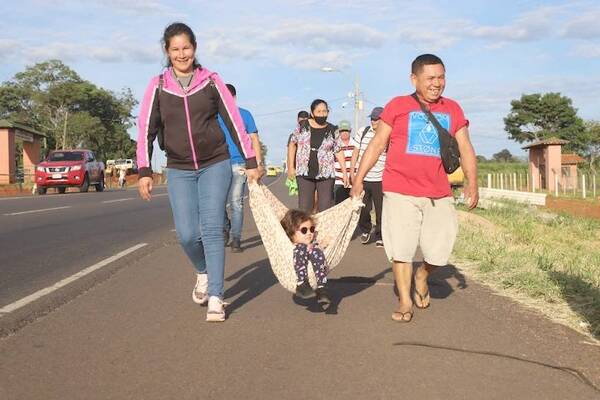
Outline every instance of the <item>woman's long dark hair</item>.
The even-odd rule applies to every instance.
[[[166,27],[163,34],[162,43],[166,53],[168,54],[168,50],[170,43],[171,38],[178,35],[185,34],[188,38],[195,51],[197,48],[197,44],[195,35],[190,27],[183,23],[179,22],[174,22],[176,23],[172,23]],[[195,57],[193,63],[193,68],[201,68],[201,66]],[[171,67],[172,64],[167,54],[167,67]]]

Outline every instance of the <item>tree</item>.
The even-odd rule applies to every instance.
[[[508,149],[504,149],[499,152],[492,155],[494,161],[503,162],[510,162],[514,161],[514,159],[512,155]]]
[[[477,155],[477,161],[478,163],[482,163],[487,162],[487,160],[485,156],[481,155]]]
[[[588,159],[590,168],[595,174],[597,165],[600,160],[600,121],[586,121],[585,126],[586,147],[584,153]]]
[[[585,148],[584,127],[583,120],[577,116],[577,111],[572,105],[571,99],[558,93],[547,93],[545,94],[536,94],[522,95],[520,100],[512,100],[511,105],[511,112],[504,118],[505,130],[509,133],[509,138],[519,143],[535,141],[555,137],[570,141],[566,148],[572,151],[580,152]]]
[[[20,122],[47,134],[46,150],[72,147],[81,145],[93,150],[100,159],[119,157],[124,158],[132,158],[135,153],[135,143],[129,137],[127,129],[133,126],[132,110],[137,103],[129,89],[124,90],[118,94],[108,91],[80,78],[77,73],[58,60],[51,60],[27,67],[25,71],[16,74],[13,79],[0,85],[0,117]],[[63,140],[63,131],[66,126],[68,132]]]

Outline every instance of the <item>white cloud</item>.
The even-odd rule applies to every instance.
[[[266,22],[262,24],[260,29],[256,28],[251,23],[247,26],[229,29],[208,29],[198,33],[199,54],[205,53],[220,61],[260,59],[289,66],[300,69],[313,69],[325,65],[329,65],[339,68],[343,68],[349,66],[353,60],[368,53],[372,49],[379,48],[383,45],[385,37],[383,33],[365,25],[350,23],[334,24],[336,23],[313,21],[309,23],[298,24],[287,20],[270,25]]]
[[[334,47],[348,48],[381,47],[385,38],[384,34],[368,26],[354,23],[346,23],[338,24],[318,22],[307,22],[300,24],[295,21],[285,21],[275,28],[269,31],[265,34],[265,38],[268,43],[275,44],[293,45],[301,48],[324,49],[330,49]]]
[[[40,46],[20,46],[13,56],[18,58],[22,57],[29,63],[33,63],[51,59],[59,59],[69,62],[88,60],[104,63],[136,62],[144,64],[149,63],[156,63],[160,56],[160,50],[140,45],[128,45],[116,47],[106,47],[99,43],[76,44],[64,42],[53,42]],[[2,41],[0,41],[0,54],[2,54]]]
[[[420,26],[416,25],[414,26],[405,26],[398,31],[397,36],[401,43],[408,44],[420,50],[432,52],[451,47],[457,43],[460,39],[458,35],[449,31],[444,30],[443,32],[437,31],[431,31],[425,30]]]
[[[585,43],[577,45],[571,54],[585,58],[600,58],[600,43],[593,43]]]
[[[136,15],[167,15],[175,13],[173,9],[164,5],[160,1],[152,0],[97,0],[97,4],[110,9]]]
[[[587,10],[582,14],[578,15],[567,22],[561,35],[567,38],[574,38],[589,39],[600,38],[600,25],[598,22],[600,19],[600,8],[597,9]]]
[[[281,58],[282,63],[288,66],[300,69],[315,70],[319,69],[324,66],[332,66],[340,69],[349,67],[352,63],[352,59],[348,56],[346,52],[333,50],[334,51],[316,52],[311,52],[309,57],[305,54],[295,53],[291,53],[284,55],[282,59]]]
[[[531,41],[541,39],[546,37],[555,29],[556,18],[559,12],[558,7],[541,7],[518,16],[513,23],[507,25],[495,26],[471,26],[466,29],[467,35],[471,37],[503,42],[508,41]]]
[[[9,39],[0,39],[0,57],[7,58],[12,56],[19,47],[19,42],[15,40]]]

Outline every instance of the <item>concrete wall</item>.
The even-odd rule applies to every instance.
[[[15,148],[15,137],[13,129],[1,128],[0,131],[0,184],[8,184],[16,182]]]
[[[545,165],[546,169],[546,189],[549,191],[554,191],[555,187],[555,176],[560,178],[561,174],[561,145],[551,145],[547,147],[546,156],[546,161]]]
[[[35,173],[35,166],[40,162],[41,144],[39,140],[35,140],[32,142],[23,142],[23,167],[25,174],[25,182],[33,182],[35,179],[34,175]]]
[[[480,199],[507,199],[515,201],[521,203],[536,205],[545,205],[546,201],[546,193],[536,193],[524,192],[508,190],[492,189],[484,188],[479,188]]]

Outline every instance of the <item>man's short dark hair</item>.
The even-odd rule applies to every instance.
[[[441,64],[445,68],[444,64],[440,58],[432,54],[422,54],[415,58],[415,59],[412,63],[411,72],[416,75],[422,70],[425,65],[434,65]]]
[[[231,84],[227,83],[229,84],[226,84],[226,86],[229,90],[231,94],[231,95],[235,97],[236,95],[236,91],[235,87]]]

